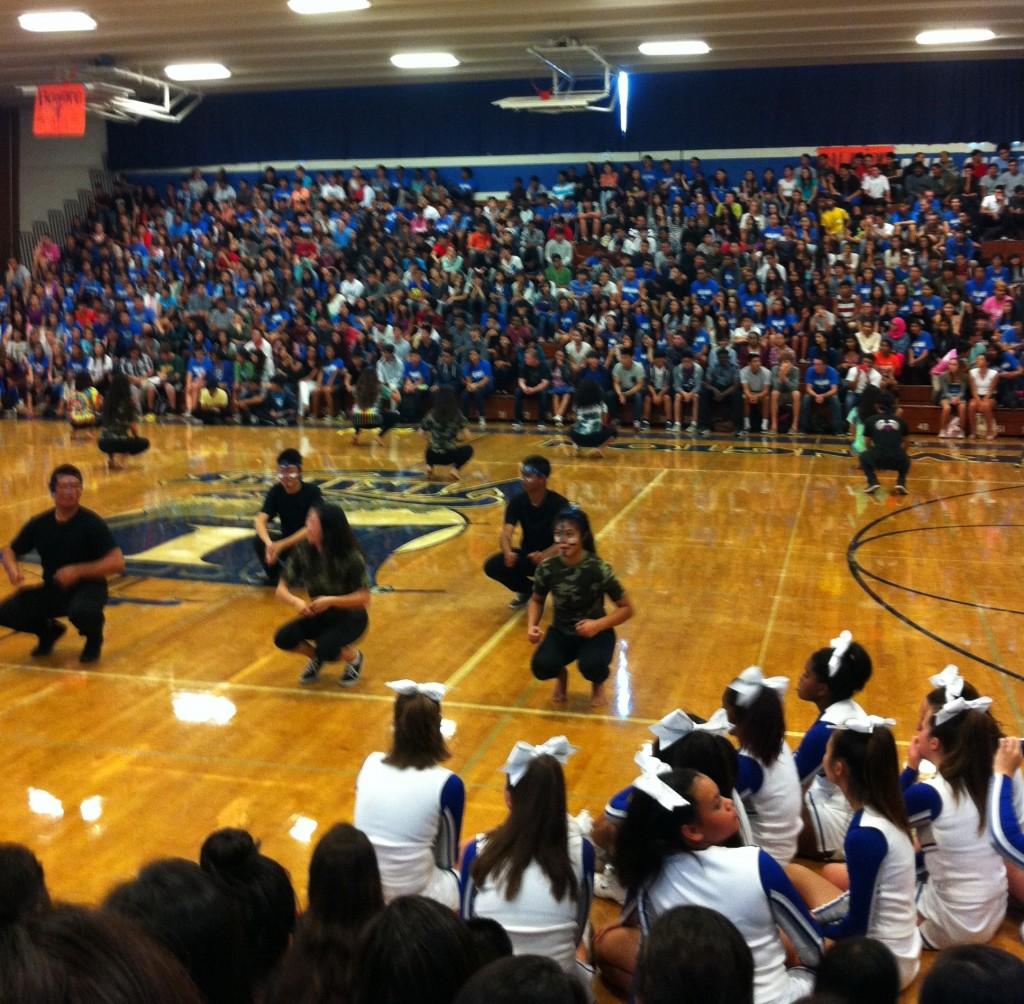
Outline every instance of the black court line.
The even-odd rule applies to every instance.
[[[862,568],[856,556],[858,549],[865,543],[879,538],[867,536],[874,528],[885,521],[917,508],[958,499],[1024,488],[1024,483],[974,491],[957,493],[952,495],[921,501],[876,518],[858,530],[848,545],[847,562],[851,575],[860,587],[880,606],[903,623],[943,646],[971,660],[1018,681],[1024,682],[1024,676],[958,645],[938,635],[901,612],[881,596],[866,580],[878,577]],[[923,594],[940,601],[956,603],[962,602],[931,594]],[[922,530],[940,528],[940,526],[914,528]],[[1010,527],[1020,524],[991,524]],[[888,583],[902,589],[906,587]]]

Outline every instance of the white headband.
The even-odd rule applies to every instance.
[[[751,666],[746,669],[730,684],[730,688],[736,693],[736,702],[741,707],[749,707],[758,697],[762,689],[771,689],[782,701],[788,688],[789,680],[783,676],[765,677],[762,669],[758,666]]]
[[[842,659],[848,650],[853,640],[851,632],[847,630],[843,630],[838,637],[831,640],[830,645],[832,652],[828,662],[829,678],[833,677],[838,671],[840,667]]]
[[[929,681],[932,686],[938,688],[944,688],[947,702],[962,695],[964,680],[957,665],[949,664],[940,673],[930,677]]]
[[[660,750],[666,750],[679,740],[696,731],[725,736],[733,730],[724,709],[720,708],[704,723],[696,723],[684,712],[678,709],[665,716],[656,724],[650,727],[650,731],[658,737]]]
[[[935,725],[941,725],[967,711],[973,710],[987,712],[993,702],[992,697],[982,696],[972,700],[967,700],[959,696],[951,698],[947,689],[947,700],[941,709],[935,713]]]
[[[661,775],[671,772],[671,766],[656,758],[639,751],[634,758],[636,763],[641,769],[641,775],[632,782],[632,787],[644,793],[653,799],[663,808],[669,811],[690,805],[686,799],[661,779]]]
[[[860,715],[862,716],[848,718],[841,722],[829,724],[831,728],[843,731],[852,731],[864,734],[872,734],[876,728],[881,727],[891,728],[896,725],[896,720],[875,715]]]
[[[446,693],[446,687],[439,683],[430,683],[420,684],[408,679],[387,682],[386,686],[401,695],[408,696],[417,693],[421,694],[438,703],[442,701]]]
[[[501,770],[508,775],[510,786],[515,787],[524,776],[533,760],[544,755],[551,756],[564,766],[567,761],[577,750],[564,735],[549,738],[545,743],[535,746],[522,740],[515,744]]]

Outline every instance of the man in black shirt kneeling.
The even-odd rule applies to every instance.
[[[253,543],[256,554],[267,576],[268,584],[276,586],[280,575],[281,561],[285,553],[306,537],[305,521],[310,509],[323,501],[319,485],[302,482],[302,456],[297,450],[289,448],[282,451],[277,458],[278,481],[266,494],[262,508],[255,518],[256,537]],[[280,520],[281,537],[275,540],[270,536],[269,524],[276,518]]]
[[[897,482],[894,489],[897,494],[904,495],[908,493],[905,482],[911,462],[903,446],[903,440],[909,433],[909,428],[903,418],[896,414],[893,397],[889,394],[884,394],[879,401],[877,413],[866,420],[864,428],[865,437],[871,440],[871,445],[860,454],[860,463],[868,482],[864,491],[870,494],[875,492],[881,487],[875,469],[892,470],[897,472]]]
[[[125,566],[122,551],[117,547],[106,523],[98,514],[80,506],[84,478],[78,468],[67,464],[56,467],[48,481],[55,508],[30,519],[0,556],[11,585],[22,587],[25,579],[18,558],[34,550],[39,554],[44,582],[41,586],[21,588],[0,605],[0,624],[16,631],[36,634],[39,640],[32,656],[47,656],[67,628],[55,619],[66,616],[86,639],[79,661],[90,664],[99,658],[103,644],[104,608],[108,594],[106,577],[123,573]]]

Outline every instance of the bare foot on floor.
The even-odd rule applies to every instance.
[[[607,702],[604,683],[593,685],[590,703],[590,708],[600,708],[606,706]]]
[[[559,704],[564,704],[567,699],[567,674],[563,672],[557,679],[555,687],[552,696],[552,702]]]

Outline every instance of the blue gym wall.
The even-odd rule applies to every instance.
[[[453,164],[460,157],[488,157],[495,166],[507,158],[588,151],[635,157],[638,151],[745,150],[881,143],[914,144],[1015,141],[1024,137],[1024,59],[677,72],[631,75],[628,134],[621,135],[617,115],[586,113],[547,115],[503,111],[490,105],[495,98],[531,92],[530,81],[452,82],[209,96],[183,124],[109,125],[109,164],[114,170],[154,171],[198,165],[289,165],[298,162],[357,162],[366,167],[376,162],[433,158]],[[747,156],[743,163],[771,162],[763,157]],[[501,175],[534,173],[524,167]],[[478,189],[491,188],[481,177]]]

